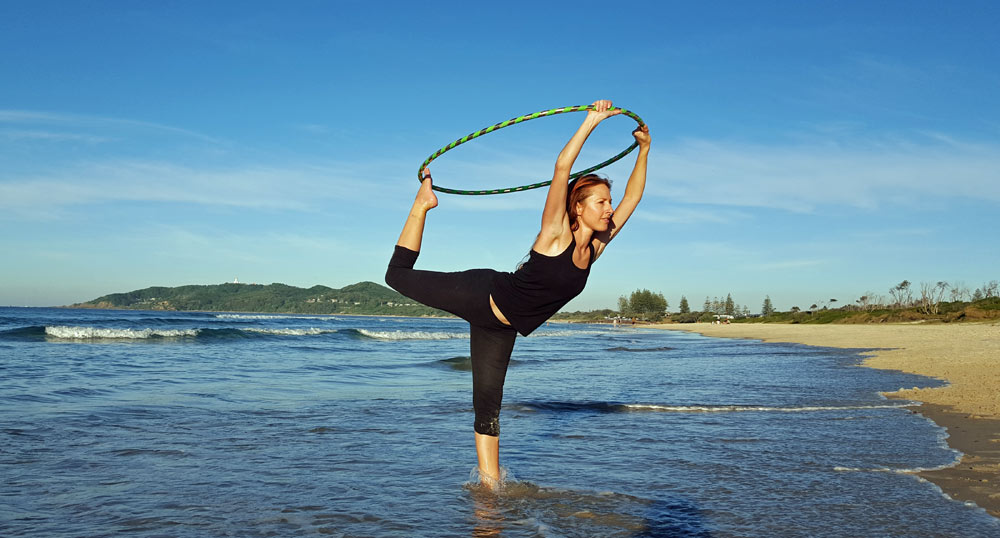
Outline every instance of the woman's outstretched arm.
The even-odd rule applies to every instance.
[[[539,239],[547,242],[560,236],[568,227],[568,217],[566,213],[566,201],[568,194],[568,183],[572,168],[586,140],[597,125],[606,118],[621,113],[620,109],[612,109],[612,102],[608,100],[599,100],[592,104],[596,108],[589,112],[581,125],[559,154],[556,161],[552,182],[549,188],[543,212]]]
[[[615,209],[612,218],[612,225],[605,231],[595,235],[595,259],[600,256],[606,246],[621,230],[630,217],[641,200],[646,182],[648,156],[651,140],[648,125],[642,125],[632,133],[639,145],[639,150],[633,170],[628,180],[625,191],[619,204]]]

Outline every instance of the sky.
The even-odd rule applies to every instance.
[[[653,135],[646,192],[636,213],[592,270],[588,287],[566,310],[615,309],[618,297],[642,288],[663,294],[674,311],[682,294],[697,309],[707,297],[727,296],[757,313],[767,295],[779,310],[821,304],[849,305],[863,295],[883,295],[904,279],[913,283],[945,281],[973,289],[1000,276],[1000,4],[986,1],[774,2],[629,2],[620,8],[604,2],[194,2],[5,0],[0,9],[0,305],[31,306],[65,305],[144,287],[239,282],[340,287],[362,281],[383,282],[385,266],[418,186],[416,171],[430,153],[467,133],[522,114],[607,99],[642,116]],[[511,271],[529,250],[540,225],[544,190],[482,198],[440,194],[440,205],[429,214],[419,268],[448,271],[479,267]],[[431,164],[437,184],[455,189],[505,187],[549,180],[556,155],[584,116],[571,113],[509,127],[449,151]],[[577,160],[577,170],[604,160],[630,144],[635,121],[620,115],[601,124]],[[635,159],[631,155],[604,170],[619,197]]]

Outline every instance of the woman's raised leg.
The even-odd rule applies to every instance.
[[[415,252],[420,252],[421,243],[427,212],[438,205],[438,200],[432,189],[432,182],[429,170],[425,168],[424,173],[426,179],[422,181],[413,205],[396,244]]]

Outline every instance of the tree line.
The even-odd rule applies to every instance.
[[[922,282],[916,287],[907,279],[889,288],[887,294],[880,294],[868,290],[851,304],[846,304],[840,307],[845,310],[870,312],[880,310],[916,308],[922,314],[933,315],[940,313],[941,306],[947,297],[949,303],[972,303],[987,299],[1000,297],[1000,281],[992,280],[973,290],[963,282],[950,283],[945,281],[929,282]],[[812,304],[809,310],[826,309],[834,305],[838,300],[831,299],[827,301]],[[794,306],[792,312],[800,311],[799,307]]]
[[[651,321],[658,321],[662,320],[669,305],[662,293],[654,293],[647,289],[633,291],[629,297],[621,296],[618,300],[618,311],[621,316],[632,318],[638,318]]]
[[[1000,281],[992,280],[973,290],[963,282],[948,283],[942,280],[937,282],[921,282],[916,289],[909,280],[904,280],[889,289],[888,296],[869,291],[854,301],[855,305],[850,305],[846,308],[871,312],[877,310],[908,308],[916,307],[923,314],[938,314],[946,297],[953,303],[975,302],[1000,296]]]
[[[869,291],[852,302],[841,302],[835,298],[824,299],[812,303],[804,309],[797,306],[790,307],[789,314],[809,314],[834,310],[845,312],[867,312],[912,309],[921,314],[935,316],[942,313],[942,304],[954,304],[974,303],[1000,297],[1000,282],[993,279],[974,289],[961,282],[922,282],[915,286],[907,279],[887,289],[887,294],[879,294]],[[766,317],[780,314],[767,294],[757,314],[752,312],[749,306],[737,303],[729,292],[723,300],[718,295],[710,299],[707,295],[700,311],[693,311],[685,295],[681,295],[676,313],[669,313],[669,304],[662,292],[653,292],[647,289],[637,289],[628,296],[619,296],[617,312],[604,309],[605,317],[621,316],[651,321],[660,321],[669,316],[672,321],[679,322],[712,321],[722,318],[740,319],[754,317]]]
[[[628,296],[620,296],[618,300],[618,309],[617,314],[624,317],[653,321],[662,321],[668,313],[669,303],[661,292],[652,292],[647,289],[637,289]],[[686,296],[682,295],[678,304],[678,311],[671,317],[675,320],[698,321],[705,317],[710,320],[725,316],[734,317],[747,317],[752,315],[749,306],[737,304],[729,292],[724,299],[706,297],[701,311],[693,312]],[[769,308],[770,301],[769,297],[765,300],[764,312]]]

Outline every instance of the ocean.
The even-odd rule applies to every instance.
[[[1000,536],[1000,521],[975,506],[953,501],[911,472],[953,465],[958,455],[946,446],[944,429],[878,392],[939,383],[927,378],[860,367],[863,351],[711,338],[680,332],[602,325],[550,324],[517,341],[506,383],[501,420],[501,462],[507,473],[505,488],[494,494],[476,485],[467,325],[460,320],[368,317],[15,308],[0,308],[0,536],[101,536],[663,536],[962,536]]]

